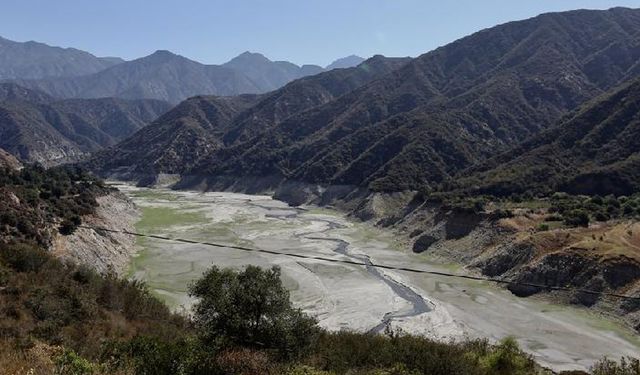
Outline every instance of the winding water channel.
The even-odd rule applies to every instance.
[[[141,209],[142,216],[135,229],[141,233],[193,240],[197,243],[182,243],[150,238],[138,238],[139,251],[131,263],[131,276],[146,281],[152,290],[175,309],[189,309],[193,301],[187,295],[187,286],[212,265],[223,267],[240,267],[250,264],[266,267],[274,265],[281,266],[284,284],[290,290],[293,303],[318,318],[320,326],[330,329],[349,329],[367,332],[382,332],[388,327],[440,339],[457,339],[481,337],[494,341],[509,335],[516,337],[522,347],[534,355],[538,361],[557,370],[585,369],[602,356],[640,355],[640,340],[630,331],[617,324],[578,308],[559,306],[533,299],[521,299],[491,284],[437,276],[384,270],[374,267],[375,263],[437,271],[464,272],[455,266],[436,264],[425,257],[400,248],[391,233],[373,228],[366,224],[353,222],[336,212],[312,207],[294,208],[268,197],[228,193],[201,193],[146,189],[120,185],[120,189],[130,196]],[[196,242],[209,242],[354,261],[368,266],[249,252],[226,248],[214,248]]]

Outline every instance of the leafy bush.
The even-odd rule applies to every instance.
[[[28,165],[19,171],[5,170],[0,171],[0,225],[0,238],[4,236],[16,239],[22,239],[32,241],[45,246],[50,240],[45,230],[47,226],[57,222],[61,224],[59,229],[62,234],[67,235],[73,233],[81,223],[81,216],[93,213],[97,205],[96,198],[109,192],[102,182],[78,168],[70,167],[61,167],[46,169],[36,165]]]
[[[86,359],[79,356],[78,354],[71,350],[65,350],[56,360],[56,374],[63,375],[86,375],[93,374],[95,370],[95,365]]]
[[[111,370],[118,370],[131,369],[136,374],[161,375],[192,374],[216,374],[220,373],[214,359],[214,353],[208,352],[197,340],[179,338],[169,339],[163,339],[151,336],[136,336],[130,340],[124,341],[112,341],[106,345],[101,358]]]
[[[314,352],[316,358],[320,358],[314,364],[315,368],[338,374],[362,373],[367,374],[427,374],[438,375],[459,374],[480,375],[507,374],[510,369],[514,374],[536,374],[538,370],[532,358],[521,351],[513,339],[507,339],[495,348],[483,340],[458,343],[444,343],[417,336],[392,334],[387,336],[342,332],[336,333],[323,333]]]
[[[640,375],[640,360],[632,358],[626,358],[622,357],[620,362],[616,362],[607,358],[605,358],[597,363],[592,367],[591,371],[593,375]]]
[[[480,362],[481,366],[491,374],[500,375],[511,375],[528,374],[532,373],[535,369],[532,359],[523,354],[514,338],[508,337],[503,340],[492,352],[481,358]]]
[[[50,260],[50,256],[45,251],[38,247],[24,243],[15,243],[13,244],[4,244],[0,251],[0,259],[6,263],[9,266],[18,272],[37,272]]]
[[[571,226],[577,226],[588,227],[590,219],[588,214],[582,210],[574,210],[569,212],[564,215],[564,221],[566,225]]]
[[[240,272],[229,269],[220,269],[214,266],[206,272],[203,277],[188,288],[190,295],[199,299],[193,309],[195,323],[199,327],[203,340],[211,346],[239,346],[260,349],[276,349],[280,356],[289,358],[298,356],[309,348],[318,332],[316,321],[291,305],[288,291],[283,287],[280,277],[280,269],[276,267],[266,270],[253,266],[248,266],[245,270]]]

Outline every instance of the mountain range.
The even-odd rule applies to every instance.
[[[356,68],[337,70],[297,80],[269,94],[239,99],[198,98],[189,100],[115,147],[96,155],[89,164],[101,171],[126,170],[137,173],[174,173],[195,176],[273,177],[315,183],[361,187],[381,191],[394,191],[410,189],[434,189],[465,171],[517,146],[566,120],[566,116],[605,92],[615,89],[640,75],[640,9],[613,8],[605,11],[584,10],[545,14],[523,21],[512,22],[481,31],[410,60],[391,60],[376,56]],[[176,144],[175,133],[189,132],[184,143]],[[362,73],[377,64],[386,67],[371,74]],[[355,78],[351,84],[344,82],[345,77]]]
[[[97,57],[87,52],[71,48],[52,47],[45,44],[32,41],[23,43],[11,41],[0,37],[0,80],[13,79],[39,79],[57,77],[71,77],[95,73],[123,62],[121,58]]]
[[[191,96],[206,94],[210,95],[227,96],[249,93],[263,93],[274,90],[293,80],[325,71],[322,67],[315,65],[300,66],[284,61],[271,61],[261,54],[246,52],[221,65],[206,65],[161,49],[148,56],[130,61],[114,58],[98,58],[88,53],[74,49],[64,49],[34,42],[19,43],[0,38],[0,80],[9,80],[24,87],[41,91],[57,98],[93,98],[116,97],[126,99],[154,99],[177,103]],[[356,66],[362,59],[355,56],[338,60],[328,67],[343,67]]]
[[[170,103],[154,100],[126,100],[113,98],[93,99],[77,99],[59,100],[40,92],[31,90],[9,83],[0,84],[0,147],[27,162],[38,162],[44,165],[51,165],[77,160],[89,153],[114,144],[146,125],[171,108]]]
[[[148,126],[142,129],[115,147],[105,150],[90,162],[97,169],[115,169],[122,167],[142,173],[171,173],[180,174],[197,165],[214,152],[223,149],[226,137],[228,143],[249,138],[258,132],[265,131],[271,124],[279,122],[304,109],[310,109],[329,102],[342,95],[390,72],[409,61],[403,58],[394,59],[376,56],[354,68],[333,70],[291,82],[282,88],[267,94],[226,97],[198,96],[186,100]]]

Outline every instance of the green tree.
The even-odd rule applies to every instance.
[[[577,226],[588,227],[590,219],[588,214],[584,210],[579,209],[568,212],[564,216],[564,221],[566,225],[571,226]]]
[[[520,350],[516,341],[513,337],[507,337],[501,341],[499,345],[496,346],[494,351],[485,357],[481,359],[481,366],[485,368],[490,374],[501,375],[507,375],[530,374],[534,372],[535,368],[535,363],[531,357],[527,356]]]
[[[262,349],[276,349],[281,356],[289,358],[294,357],[306,351],[315,340],[319,330],[316,321],[291,305],[288,291],[283,287],[280,277],[281,273],[278,267],[265,270],[255,266],[248,266],[243,272],[230,269],[221,269],[214,266],[206,272],[202,278],[189,287],[190,295],[199,299],[193,309],[195,322],[205,343],[212,346],[238,346]]]

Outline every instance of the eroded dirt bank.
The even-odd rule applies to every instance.
[[[56,256],[73,261],[76,263],[89,265],[102,273],[111,272],[121,276],[125,273],[128,268],[131,256],[135,250],[135,238],[129,235],[116,232],[121,231],[133,231],[135,222],[139,219],[139,213],[134,203],[124,194],[120,192],[112,192],[107,195],[96,198],[98,205],[95,213],[82,218],[82,226],[105,228],[111,231],[98,231],[82,227],[76,229],[73,234],[66,236],[57,234],[50,248]]]

